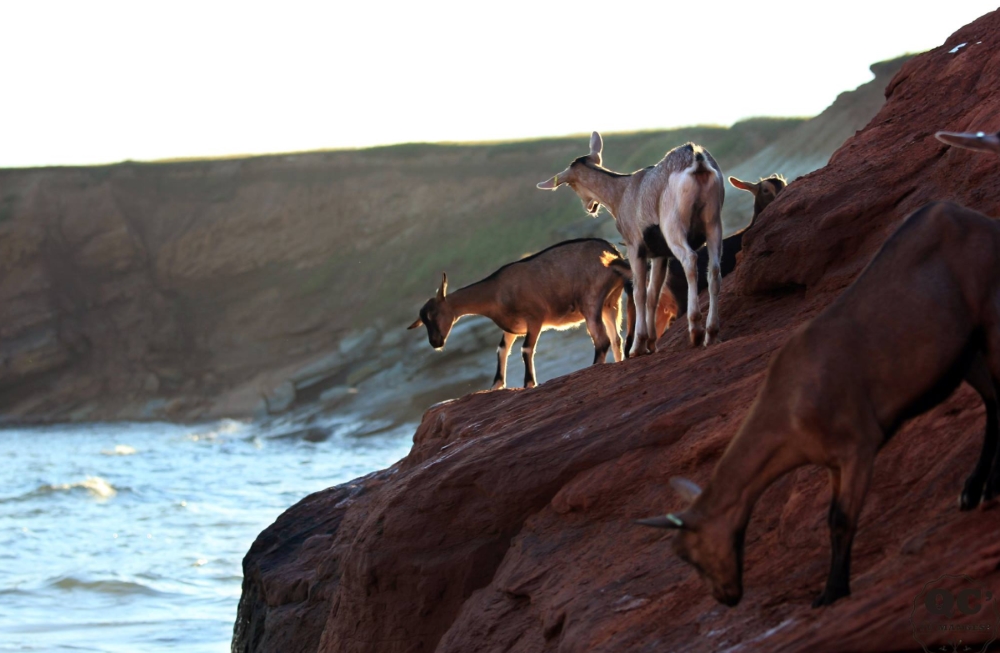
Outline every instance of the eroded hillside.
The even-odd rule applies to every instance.
[[[533,185],[566,165],[587,143],[584,137],[489,145],[407,145],[366,150],[310,153],[242,159],[0,171],[0,412],[9,419],[96,419],[250,414],[269,393],[271,406],[282,404],[280,386],[309,364],[325,369],[330,386],[349,382],[353,370],[335,366],[367,362],[389,345],[377,336],[397,329],[434,288],[443,269],[457,280],[473,281],[503,263],[567,237],[608,227],[605,221],[582,221],[579,202],[568,193],[539,193]],[[801,120],[749,120],[728,129],[711,127],[609,136],[609,165],[627,169],[658,158],[667,148],[691,139],[708,144],[724,164],[733,167],[796,126]],[[371,326],[379,335],[344,343]]]
[[[488,145],[407,145],[356,151],[307,153],[239,159],[0,171],[0,415],[9,420],[182,419],[274,413],[302,405],[413,419],[431,403],[488,386],[494,328],[479,321],[460,325],[443,354],[431,352],[419,334],[401,332],[447,269],[454,287],[479,279],[503,263],[567,237],[598,235],[619,241],[610,218],[586,218],[572,192],[540,193],[533,187],[586,149],[586,136]],[[725,128],[708,127],[606,136],[606,165],[628,171],[656,162],[667,149],[691,139],[707,145],[727,172],[753,177],[779,170],[800,172],[787,163],[794,152],[820,165],[846,135],[863,125],[882,103],[877,91],[890,76],[876,66],[876,80],[844,96],[814,121],[753,119]],[[537,362],[542,381],[584,366],[591,357],[587,336],[581,332],[544,335]],[[750,214],[742,193],[728,196],[726,218],[735,227]]]

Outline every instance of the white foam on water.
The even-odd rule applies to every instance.
[[[198,431],[187,434],[186,439],[197,442],[203,440],[213,441],[219,438],[219,436],[230,435],[241,431],[248,428],[247,424],[240,421],[229,419],[224,419],[217,423],[214,428],[204,431]]]
[[[130,445],[118,444],[112,449],[102,449],[100,454],[111,456],[124,456],[133,455],[137,453],[136,449]]]
[[[105,499],[113,497],[117,494],[117,490],[106,480],[97,476],[88,476],[85,480],[75,483],[53,484],[44,487],[43,489],[58,491],[69,491],[80,488],[85,489],[93,495],[99,498]]]

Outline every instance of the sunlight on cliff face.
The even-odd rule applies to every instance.
[[[940,45],[951,31],[995,7],[983,0],[949,2],[947,14],[851,0],[829,7],[789,3],[759,11],[742,3],[690,4],[628,3],[610,6],[596,2],[488,5],[448,2],[426,4],[294,3],[274,8],[250,8],[238,2],[150,4],[115,2],[94,4],[24,3],[5,7],[1,14],[7,29],[0,45],[7,101],[0,105],[0,166],[87,163],[365,146],[398,142],[508,139],[560,134],[644,129],[691,124],[727,124],[751,115],[816,115],[841,91],[870,79],[869,63]]]

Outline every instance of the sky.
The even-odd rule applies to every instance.
[[[839,93],[871,80],[870,63],[936,47],[961,26],[996,8],[996,1],[962,0],[935,3],[844,0],[823,3],[630,1],[490,2],[245,2],[0,0],[0,167],[82,164],[360,147],[414,141],[488,141],[711,124],[727,125],[751,116],[808,116],[820,113]]]

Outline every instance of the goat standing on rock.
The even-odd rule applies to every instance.
[[[826,587],[813,604],[817,608],[849,595],[851,547],[871,477],[875,455],[905,421],[938,405],[965,379],[983,397],[988,418],[981,456],[960,497],[960,508],[969,509],[1000,494],[1000,461],[997,457],[997,381],[1000,377],[1000,224],[978,212],[944,201],[925,206],[909,216],[850,287],[807,326],[794,334],[772,359],[765,382],[741,428],[720,459],[704,492],[687,479],[672,479],[671,484],[693,502],[683,513],[639,521],[645,525],[680,530],[673,542],[674,551],[706,580],[717,600],[732,607],[742,598],[743,538],[755,502],[769,485],[792,469],[811,463],[828,467],[833,497],[828,514],[832,553]],[[1000,137],[939,133],[938,139],[959,146],[1000,152]]]
[[[739,231],[723,239],[720,265],[722,278],[726,276],[736,268],[737,256],[742,249],[743,235],[753,227],[758,216],[777,196],[788,184],[780,174],[774,174],[769,177],[760,179],[757,183],[743,181],[735,177],[729,177],[730,183],[737,188],[751,193],[755,198],[752,217],[748,225]],[[657,325],[656,337],[660,337],[674,319],[686,314],[688,303],[688,286],[685,273],[679,261],[673,258],[669,261],[665,287],[666,292],[662,293],[660,301],[661,313],[664,317],[662,323]],[[697,250],[698,280],[698,295],[708,286],[707,277],[709,258],[707,248],[703,246]]]
[[[610,346],[616,362],[622,360],[622,346],[620,334],[620,300],[623,289],[630,295],[632,271],[613,245],[602,239],[581,239],[562,242],[533,255],[504,266],[483,280],[448,294],[446,274],[436,295],[425,303],[418,318],[408,329],[426,326],[430,344],[436,349],[442,348],[455,322],[462,316],[475,314],[488,317],[504,332],[497,350],[497,368],[492,389],[505,388],[507,357],[517,336],[525,336],[522,352],[525,368],[524,388],[536,386],[533,356],[536,343],[541,331],[549,328],[566,329],[585,321],[595,347],[594,364],[604,363]],[[631,325],[633,320],[629,319],[629,342],[632,338]],[[633,312],[630,296],[629,314]]]
[[[656,311],[669,257],[676,257],[682,265],[688,285],[689,331],[692,345],[699,346],[716,340],[720,327],[718,299],[721,282],[720,262],[722,251],[721,210],[724,198],[723,178],[718,165],[707,150],[692,143],[671,149],[658,164],[629,174],[613,172],[601,166],[603,142],[599,132],[593,132],[589,154],[575,159],[564,171],[536,186],[541,190],[554,190],[567,183],[581,199],[587,212],[595,216],[602,204],[608,209],[625,241],[635,277],[635,300],[638,312],[633,356],[655,351]],[[708,281],[710,301],[706,332],[697,298],[698,274],[696,249],[706,243],[709,258]],[[652,260],[648,296],[646,259]]]

